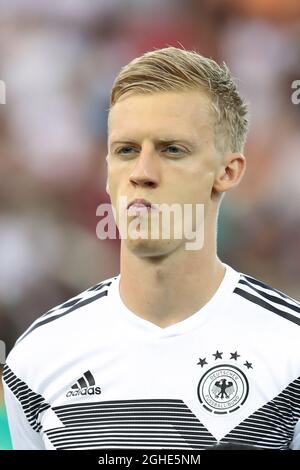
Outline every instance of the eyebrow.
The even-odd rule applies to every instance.
[[[197,147],[196,143],[192,141],[185,138],[176,137],[171,137],[169,138],[161,138],[155,139],[155,144],[167,144],[176,143],[181,143],[185,144],[191,148],[194,149]],[[136,145],[136,141],[133,139],[123,139],[125,140],[121,140],[113,141],[111,142],[110,147],[117,144]]]

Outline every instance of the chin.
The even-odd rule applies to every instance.
[[[180,243],[180,240],[162,240],[158,239],[158,240],[138,238],[136,239],[130,239],[124,240],[129,250],[136,255],[142,257],[157,257],[166,256],[172,253],[177,248]]]

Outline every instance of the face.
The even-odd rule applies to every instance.
[[[140,236],[131,236],[128,229],[128,237],[121,242],[126,243],[129,249],[140,256],[157,256],[166,255],[181,247],[186,240],[174,237],[174,226],[167,240],[162,234],[161,216],[158,211],[145,211],[129,214],[127,210],[118,208],[121,197],[127,197],[127,203],[137,198],[145,199],[153,204],[179,204],[182,209],[184,204],[191,204],[194,219],[196,204],[204,204],[206,214],[213,208],[212,193],[215,176],[220,164],[220,159],[215,148],[214,140],[213,117],[209,107],[209,97],[203,93],[191,91],[181,93],[168,92],[140,95],[123,96],[113,107],[110,112],[108,127],[108,171],[107,190],[116,214],[118,228],[122,219],[126,227],[136,227]],[[158,238],[154,239],[148,234],[151,226],[154,233],[159,233]]]

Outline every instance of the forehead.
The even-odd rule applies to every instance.
[[[213,121],[210,98],[207,94],[196,91],[189,91],[185,92],[159,92],[151,94],[135,95],[122,96],[112,108],[109,115],[108,126],[109,140],[117,138],[134,136],[139,137],[163,134],[173,131],[186,135],[194,136],[203,131],[211,131]]]

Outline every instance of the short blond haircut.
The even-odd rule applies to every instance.
[[[133,60],[122,68],[113,85],[110,98],[110,109],[124,94],[149,94],[157,92],[181,92],[190,90],[208,93],[211,99],[211,106],[214,116],[215,143],[218,150],[222,152],[232,152],[243,153],[248,129],[248,106],[239,94],[237,87],[229,70],[225,63],[221,66],[214,61],[203,56],[196,52],[174,47],[168,47],[151,51]]]

